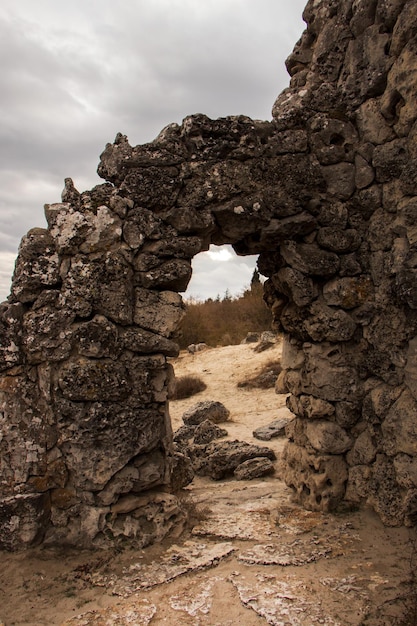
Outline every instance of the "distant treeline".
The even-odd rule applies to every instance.
[[[271,329],[272,318],[271,313],[263,300],[263,287],[259,279],[259,275],[255,269],[250,286],[240,297],[231,297],[227,290],[222,299],[219,295],[215,300],[210,298],[203,302],[196,300],[186,300],[186,314],[181,325],[181,333],[178,339],[181,349],[185,349],[188,345],[203,342],[211,346],[239,344],[246,336],[248,332],[260,332]]]

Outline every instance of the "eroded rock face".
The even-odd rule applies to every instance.
[[[239,254],[259,254],[258,268],[266,277],[265,298],[286,338],[277,390],[290,392],[289,406],[297,418],[289,425],[284,474],[300,502],[313,509],[329,510],[345,497],[354,502],[369,500],[387,524],[413,523],[417,517],[415,467],[416,454],[417,212],[417,111],[416,10],[414,0],[337,0],[333,2],[310,0],[303,15],[308,27],[286,63],[292,80],[273,106],[273,121],[261,123],[242,116],[213,120],[198,114],[165,128],[152,143],[132,148],[122,134],[103,151],[98,171],[107,182],[81,194],[67,178],[61,202],[46,206],[47,229],[32,229],[21,243],[10,298],[0,306],[1,436],[1,545],[12,548],[44,539],[89,546],[111,537],[130,537],[144,543],[157,539],[181,516],[177,503],[160,492],[182,482],[172,478],[172,438],[167,409],[168,388],[172,373],[166,357],[176,355],[175,334],[184,312],[180,295],[191,275],[191,258],[211,244],[231,243]]]

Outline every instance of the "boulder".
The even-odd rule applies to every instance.
[[[227,421],[231,412],[220,402],[216,401],[202,401],[194,405],[183,414],[182,419],[186,425],[197,425],[206,420],[209,420],[215,424]]]
[[[194,444],[198,445],[202,445],[207,444],[217,439],[219,439],[228,435],[227,429],[220,428],[210,420],[205,420],[196,426],[194,433]]]
[[[251,480],[275,473],[275,466],[269,459],[262,457],[258,458],[249,459],[240,464],[233,472],[234,476],[239,480]]]
[[[174,492],[176,492],[190,484],[194,477],[194,471],[189,457],[176,449],[173,454],[172,458],[170,486]]]
[[[245,442],[235,440],[218,443],[211,443],[205,446],[192,446],[188,448],[190,456],[195,472],[199,475],[204,476],[208,476],[215,480],[219,480],[231,476],[236,468],[244,462],[251,459],[259,457],[263,457],[272,461],[276,459],[274,451],[269,448],[252,445]]]
[[[258,428],[253,431],[253,436],[259,440],[268,441],[274,438],[285,435],[285,429],[288,423],[288,419],[281,418],[275,420],[269,424]]]

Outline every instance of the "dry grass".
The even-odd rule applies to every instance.
[[[237,386],[241,388],[253,389],[255,388],[266,389],[274,387],[277,378],[282,369],[280,363],[276,361],[270,361],[264,365],[262,370],[254,376],[248,379],[238,382]]]
[[[195,375],[187,375],[175,379],[174,389],[171,393],[170,400],[179,400],[191,397],[204,390],[208,387],[201,378]]]

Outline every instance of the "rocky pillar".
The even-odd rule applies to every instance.
[[[318,228],[309,239],[287,242],[279,250],[287,266],[271,277],[271,299],[287,335],[283,358],[286,369],[278,385],[291,393],[288,404],[297,417],[291,428],[285,455],[285,477],[300,502],[313,509],[331,509],[342,497],[356,504],[368,500],[386,524],[415,524],[417,517],[417,391],[416,366],[417,300],[416,230],[417,220],[417,109],[415,97],[417,90],[417,4],[408,0],[309,2],[303,14],[308,27],[286,64],[292,77],[290,87],[281,94],[274,105],[274,118],[278,128],[308,130],[309,151],[317,158],[327,191],[309,208],[317,218]]]

